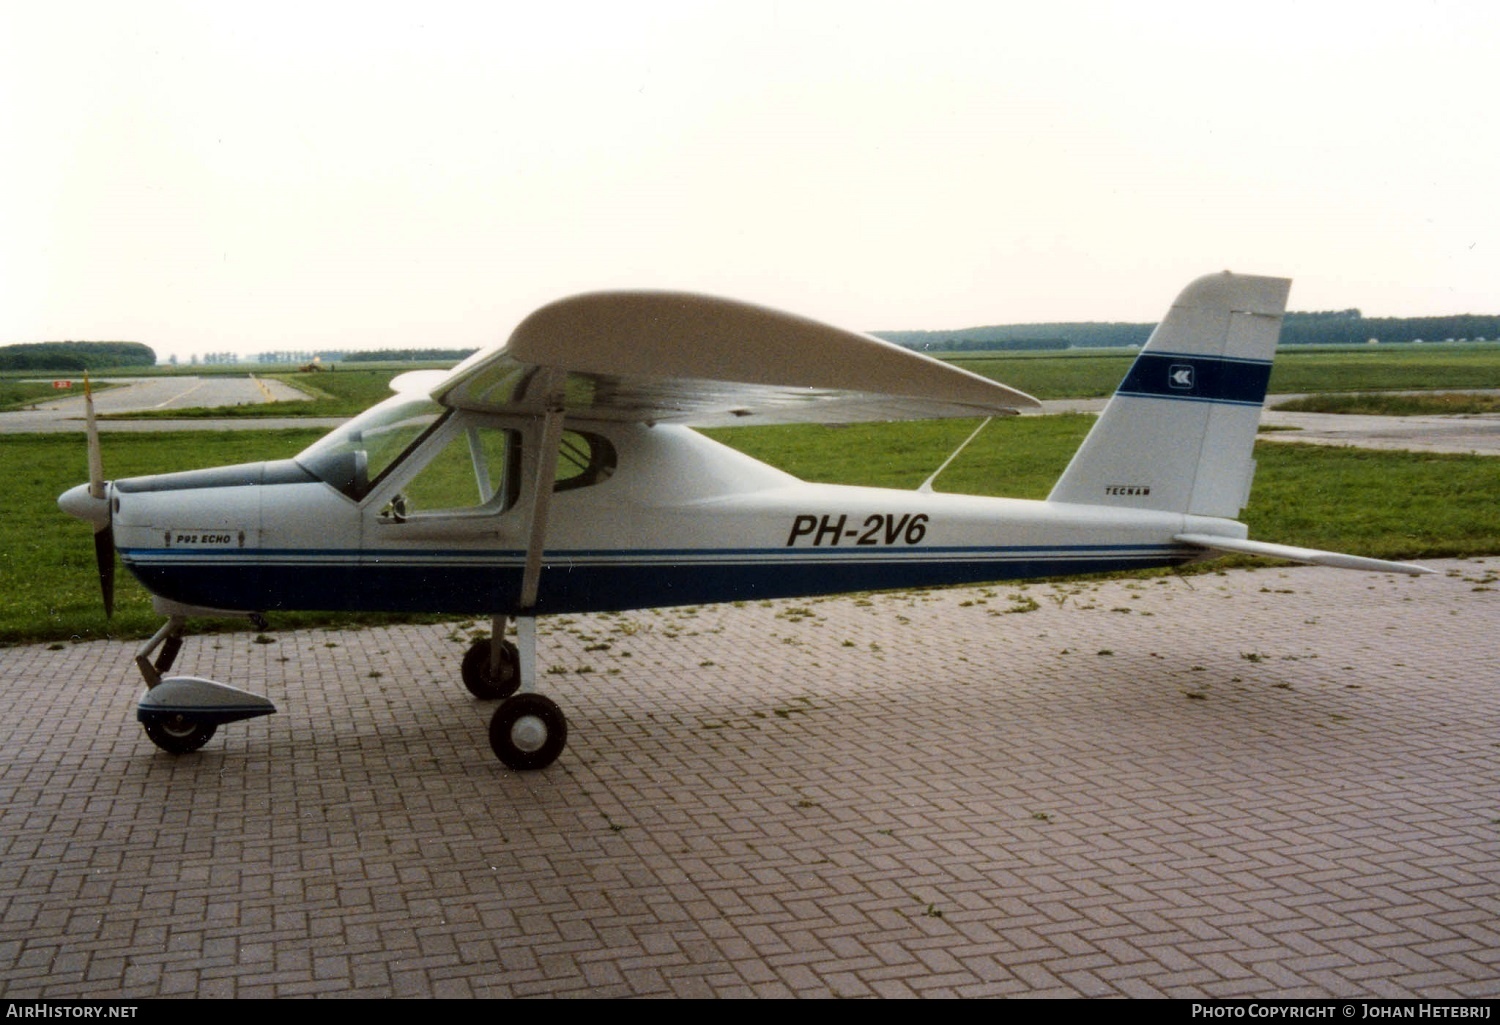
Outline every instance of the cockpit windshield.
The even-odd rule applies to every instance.
[[[320,479],[357,501],[362,500],[382,474],[440,422],[448,410],[429,398],[397,395],[374,407],[328,434],[294,458],[297,462]]]

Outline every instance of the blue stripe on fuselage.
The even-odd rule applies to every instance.
[[[1118,390],[1119,395],[1260,406],[1264,401],[1272,366],[1270,361],[1238,359],[1167,353],[1143,353],[1136,360]]]
[[[1192,553],[1167,543],[1142,545],[1092,545],[886,550],[879,553],[840,553],[830,549],[698,550],[643,552],[547,552],[536,611],[540,613],[587,612],[1011,580],[1166,566],[1185,562]],[[403,551],[399,552],[297,551],[189,552],[160,549],[121,552],[125,563],[151,592],[191,605],[261,611],[280,609],[422,612],[479,615],[516,613],[524,558],[522,552]]]

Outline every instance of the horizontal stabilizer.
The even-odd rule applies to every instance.
[[[1397,572],[1415,576],[1436,572],[1422,566],[1291,546],[1201,534],[1181,534],[1174,537],[1175,541],[1228,553],[1246,554],[1330,567],[1375,572]]]

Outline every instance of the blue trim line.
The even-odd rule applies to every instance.
[[[681,560],[759,557],[781,560],[814,556],[873,557],[879,555],[925,558],[934,555],[962,555],[972,558],[1046,552],[1098,553],[1103,552],[1151,552],[1174,546],[1154,543],[1093,545],[1071,544],[992,546],[961,545],[943,546],[857,546],[852,544],[819,546],[789,546],[746,548],[602,549],[545,549],[546,563],[582,559],[627,560],[641,562],[657,559]],[[454,560],[466,565],[479,558],[491,562],[525,559],[523,549],[280,549],[258,548],[233,549],[187,548],[135,548],[119,550],[123,560],[174,561],[223,560],[232,563],[294,559],[303,561],[330,558],[344,565],[352,562],[379,563],[403,559]]]
[[[1229,404],[1260,407],[1264,402],[1272,365],[1271,361],[1150,352],[1139,355],[1119,387],[1118,394],[1131,396]]]
[[[547,552],[536,609],[537,613],[587,612],[1012,580],[1176,565],[1193,557],[1189,546],[1168,544],[1076,545],[894,550],[816,549],[686,550],[651,552],[651,559],[638,552]],[[446,561],[428,557],[433,553],[367,552],[360,561],[346,551],[338,561],[284,558],[267,560],[251,549],[238,553],[190,550],[173,553],[174,558],[138,558],[146,552],[123,553],[127,566],[151,592],[186,604],[244,610],[306,609],[426,612],[474,615],[517,613],[522,569],[519,553],[449,552]]]

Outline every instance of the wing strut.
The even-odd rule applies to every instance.
[[[564,412],[560,406],[548,409],[543,416],[531,505],[528,516],[528,537],[526,561],[524,566],[519,606],[523,616],[534,608],[537,600],[547,521],[563,430]]]
[[[933,485],[938,476],[948,467],[991,421],[994,417],[986,417],[965,440],[958,447],[917,489],[919,493],[928,494],[933,492]]]
[[[564,412],[561,403],[548,406],[542,420],[528,521],[528,536],[526,557],[522,579],[518,614],[516,618],[520,677],[519,693],[534,693],[537,677],[537,641],[535,609],[544,552],[547,522],[564,424]],[[492,652],[498,654],[500,644],[497,640],[492,646]]]

